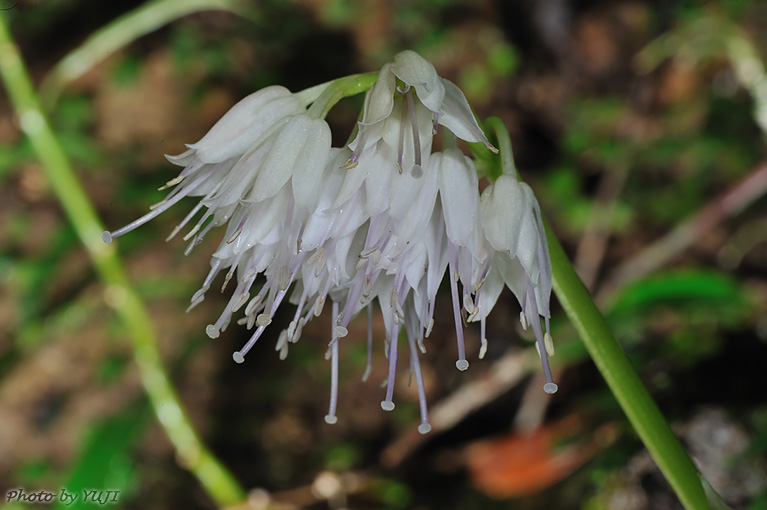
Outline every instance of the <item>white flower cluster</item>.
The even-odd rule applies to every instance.
[[[211,259],[211,270],[192,299],[190,309],[202,301],[218,273],[225,271],[224,288],[232,279],[235,289],[221,316],[205,330],[212,339],[226,329],[234,314],[245,308],[239,323],[255,331],[233,358],[239,364],[261,336],[286,296],[296,307],[293,319],[280,334],[275,348],[284,359],[291,343],[297,342],[307,321],[321,313],[327,299],[332,302],[333,330],[328,352],[332,367],[330,408],[325,421],[336,422],[339,345],[353,316],[377,300],[384,318],[389,369],[383,408],[391,411],[401,330],[408,339],[410,371],[415,374],[421,409],[421,434],[430,431],[418,355],[434,324],[435,298],[447,270],[456,330],[459,371],[468,368],[463,339],[463,321],[481,323],[481,359],[486,352],[485,323],[504,286],[510,288],[521,304],[521,325],[533,327],[546,376],[545,392],[556,392],[547,361],[551,269],[540,211],[532,190],[513,175],[503,175],[479,195],[475,164],[455,146],[432,153],[432,141],[439,124],[466,142],[481,142],[497,153],[480,129],[462,92],[450,81],[440,78],[431,64],[412,51],[404,51],[383,67],[366,98],[356,137],[346,148],[332,148],[330,127],[290,91],[276,85],[247,96],[226,113],[204,137],[182,154],[167,159],[185,169],[166,185],[174,189],[146,215],[119,230],[102,234],[106,243],[152,219],[188,195],[202,198],[170,235],[169,240],[204,210],[184,238],[192,249],[213,227],[227,225],[226,235]],[[369,374],[372,337],[368,335],[368,365],[364,378]]]

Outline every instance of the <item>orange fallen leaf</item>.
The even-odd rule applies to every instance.
[[[479,489],[491,496],[499,499],[525,496],[537,493],[563,479],[617,438],[617,426],[609,424],[599,428],[591,438],[581,436],[583,424],[579,418],[572,416],[560,421],[540,428],[528,433],[501,437],[476,443],[467,448],[467,464],[473,484]]]

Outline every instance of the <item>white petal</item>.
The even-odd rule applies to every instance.
[[[432,112],[440,112],[445,93],[445,89],[434,67],[430,62],[411,50],[406,50],[395,55],[392,72],[406,84],[414,87],[420,101]]]
[[[249,201],[260,201],[275,195],[291,178],[294,166],[300,152],[306,143],[312,123],[311,119],[305,114],[293,116],[282,130],[277,134],[274,145],[267,155],[257,176],[251,194],[248,198]]]
[[[428,253],[425,243],[421,242],[416,242],[415,245],[410,248],[408,255],[408,262],[405,269],[408,284],[413,288],[417,288],[425,275],[428,267],[427,258]]]
[[[538,231],[533,211],[531,207],[526,207],[520,220],[520,225],[516,255],[532,282],[537,282],[538,278],[538,268],[537,264],[538,246]]]
[[[166,154],[165,157],[168,161],[175,165],[179,166],[184,167],[191,163],[194,159],[196,154],[196,149],[189,149],[181,154],[175,155],[170,155]]]
[[[240,158],[236,162],[229,172],[225,174],[224,180],[216,194],[206,200],[206,205],[210,204],[218,207],[235,203],[244,198],[252,186],[260,170],[264,159],[272,147],[274,140],[267,140],[265,143],[251,148]]]
[[[315,213],[310,215],[305,226],[302,239],[302,249],[310,251],[314,249],[321,243],[325,241],[324,237],[336,217],[336,211],[332,207],[339,189],[342,184],[346,170],[339,167],[348,159],[350,153],[348,149],[333,148],[330,153],[329,162],[323,175],[323,181],[317,191],[318,199]]]
[[[466,158],[457,147],[444,150],[438,170],[440,178],[440,195],[446,223],[447,236],[456,244],[460,246],[466,246],[470,237],[475,232],[479,201],[478,180],[475,167],[470,159]]]
[[[506,285],[513,293],[521,306],[525,295],[527,278],[524,269],[517,258],[510,259],[507,253],[498,252],[493,259],[493,265],[497,267],[502,279]]]
[[[388,209],[389,205],[389,201],[388,194],[384,191],[389,189],[390,185],[391,179],[399,175],[396,166],[396,155],[388,145],[382,142],[380,142],[371,152],[371,163],[365,165],[367,172],[367,176],[365,180],[366,202],[366,210],[369,216],[373,216]]]
[[[520,228],[525,206],[525,197],[522,189],[514,176],[502,175],[490,186],[483,191],[481,198],[481,218],[484,234],[491,246],[497,251],[508,252],[513,256],[516,252]]]
[[[294,167],[292,181],[292,187],[296,204],[306,210],[313,210],[316,206],[319,199],[317,191],[320,187],[324,176],[324,170],[329,161],[331,142],[331,135],[330,128],[324,120],[318,119],[312,121],[306,142],[296,160]]]
[[[500,268],[501,263],[496,263],[497,258],[507,256],[504,254],[496,254],[491,266],[491,269],[488,274],[483,285],[478,292],[479,296],[479,300],[478,304],[479,312],[474,320],[478,320],[482,317],[487,317],[495,305],[500,294],[505,286]]]
[[[280,120],[303,111],[301,105],[288,89],[280,86],[272,86],[258,91],[246,97],[231,108],[213,127],[203,138],[196,143],[187,146],[192,149],[196,149],[197,155],[203,162],[210,163],[218,162],[243,153],[246,149],[274,127]]]
[[[448,264],[447,247],[441,203],[437,201],[428,226],[423,235],[423,240],[426,246],[428,256],[427,279],[427,295],[429,300],[435,299],[437,291],[443,278]]]
[[[362,124],[367,125],[379,122],[390,115],[393,107],[396,84],[396,78],[391,69],[392,65],[388,63],[382,67],[377,80],[366,95],[364,104]]]
[[[343,168],[343,180],[341,185],[330,208],[337,209],[350,200],[358,191],[365,181],[371,166],[375,169],[380,162],[376,159],[370,157],[374,156],[372,149],[362,153],[360,164],[352,168],[348,169]]]
[[[243,233],[236,239],[235,244],[241,237],[245,247],[249,247],[259,243],[266,244],[265,239],[270,232],[284,222],[289,203],[290,191],[288,187],[283,187],[278,193],[263,203],[258,203],[253,205],[254,209],[248,214],[248,218],[243,227]]]
[[[439,123],[454,133],[457,137],[469,142],[482,142],[489,146],[489,143],[485,135],[479,126],[473,113],[462,91],[453,83],[445,79],[441,79],[443,85],[445,90],[445,97],[441,109],[439,119]]]
[[[395,221],[396,227],[396,234],[405,241],[417,238],[427,226],[433,210],[438,190],[438,173],[431,164],[420,178],[415,178],[408,172],[392,176],[389,194],[390,207],[388,212]],[[441,154],[437,153],[432,155],[432,159],[437,159],[437,165]]]

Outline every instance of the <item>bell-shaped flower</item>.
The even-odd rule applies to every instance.
[[[495,252],[492,262],[492,269],[487,278],[496,280],[489,287],[488,296],[480,296],[481,314],[485,317],[490,311],[498,294],[497,279],[501,279],[514,294],[522,307],[520,318],[524,329],[531,325],[536,338],[537,349],[542,359],[547,383],[543,386],[546,392],[553,393],[558,389],[552,380],[547,354],[553,348],[549,331],[549,304],[552,282],[551,265],[543,222],[538,203],[528,185],[517,181],[514,175],[501,175],[491,186],[484,190],[481,196],[481,215],[482,227],[485,237]],[[545,322],[545,332],[541,327],[541,316]]]
[[[188,145],[189,149],[178,156],[166,156],[169,161],[184,168],[177,177],[166,183],[160,190],[176,186],[165,199],[152,207],[150,212],[122,228],[101,234],[103,241],[107,243],[149,221],[166,210],[186,196],[203,196],[199,203],[171,234],[168,239],[173,237],[205,206],[208,210],[187,235],[185,241],[194,236],[190,248],[199,243],[209,227],[225,223],[234,211],[236,202],[242,198],[255,177],[261,160],[267,155],[274,143],[274,135],[279,132],[290,119],[305,110],[305,106],[286,87],[272,86],[251,94],[232,107],[198,142]],[[211,216],[218,217],[201,233],[197,234],[204,222]]]
[[[358,164],[362,153],[383,138],[395,150],[400,171],[405,162],[412,162],[411,170],[417,177],[421,174],[429,156],[432,137],[436,134],[438,125],[442,125],[464,141],[484,143],[489,149],[498,152],[487,139],[478,124],[465,97],[458,87],[438,75],[432,64],[413,51],[408,50],[397,54],[393,62],[384,65],[375,84],[367,93],[357,136],[349,146],[353,151],[345,167],[352,168]]]

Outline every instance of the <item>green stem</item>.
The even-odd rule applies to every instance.
[[[366,91],[371,88],[377,79],[379,72],[371,72],[362,74],[352,75],[337,79],[325,84],[314,87],[298,93],[299,97],[306,94],[308,98],[310,92],[322,90],[309,109],[308,114],[314,118],[325,118],[330,109],[343,98],[352,96]]]
[[[512,146],[509,133],[503,121],[498,117],[490,117],[484,122],[488,127],[493,130],[496,135],[499,149],[499,153],[501,157],[501,168],[502,174],[515,175],[519,180],[520,177],[516,168],[513,153]],[[488,151],[482,151],[481,146],[477,145],[484,154]],[[499,177],[496,174],[494,178]]]
[[[124,323],[132,340],[135,360],[139,368],[141,380],[160,423],[175,447],[181,463],[197,477],[208,494],[220,506],[230,505],[244,500],[244,491],[226,469],[200,441],[179,400],[162,365],[154,331],[146,307],[131,286],[114,247],[102,243],[100,235],[104,229],[78,180],[68,159],[42,110],[25,65],[8,28],[4,15],[0,12],[0,74],[7,89],[21,127],[30,140],[54,191],[91,258],[97,271],[105,286],[106,301],[113,307]]]
[[[246,16],[244,5],[236,0],[154,0],[116,19],[94,33],[76,49],[64,57],[45,78],[40,88],[40,96],[46,109],[51,109],[63,87],[81,76],[107,57],[137,39],[179,18],[192,13],[205,10],[224,10]]]
[[[642,383],[588,292],[575,272],[560,243],[547,224],[546,231],[553,272],[553,287],[557,297],[611,391],[660,469],[676,493],[685,508],[696,510],[708,509],[709,505],[701,483],[701,476]]]
[[[592,359],[635,430],[685,507],[694,510],[702,510],[710,508],[701,483],[702,478],[642,383],[593,300],[573,268],[557,238],[546,223],[546,233],[552,266],[553,288],[568,317],[578,332]],[[485,122],[496,134],[501,155],[502,170],[504,174],[516,173],[508,131],[501,120],[496,117]]]

